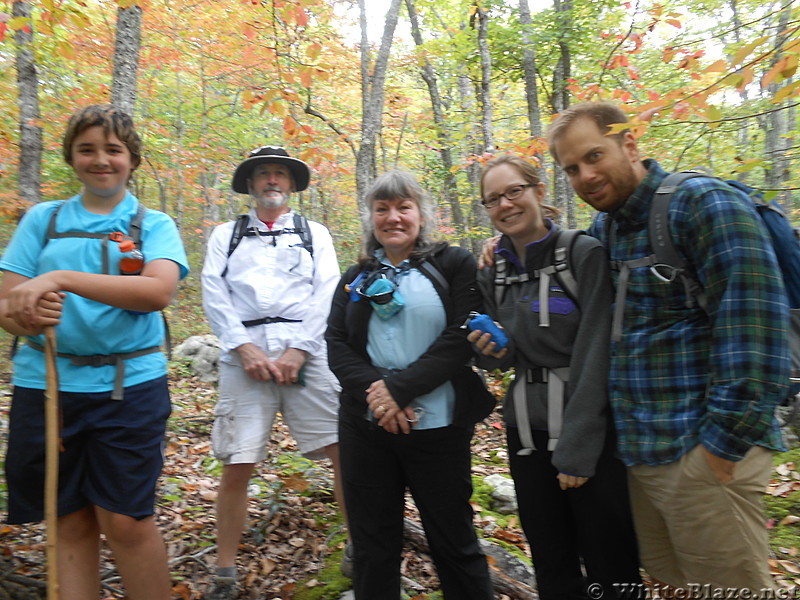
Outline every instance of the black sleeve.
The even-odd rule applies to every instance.
[[[374,382],[382,378],[378,370],[372,365],[366,350],[366,332],[371,311],[368,302],[362,298],[359,302],[352,302],[345,285],[353,281],[359,272],[359,267],[355,266],[349,269],[341,279],[334,294],[325,337],[327,343],[329,367],[339,381],[345,394],[366,404],[366,389]]]

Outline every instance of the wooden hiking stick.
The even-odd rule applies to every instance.
[[[46,539],[47,589],[47,600],[59,600],[58,564],[56,547],[57,539],[58,466],[60,445],[58,389],[58,377],[56,365],[56,335],[54,326],[44,326],[45,342],[46,383],[45,404],[46,469],[45,474],[45,505]]]

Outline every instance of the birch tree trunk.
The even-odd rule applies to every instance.
[[[137,92],[137,77],[141,40],[142,9],[138,6],[134,5],[129,8],[118,8],[111,99],[111,103],[132,116],[134,112]]]
[[[376,60],[370,69],[370,55],[368,48],[365,5],[364,0],[359,0],[361,31],[362,115],[361,142],[356,157],[356,181],[359,209],[364,210],[364,197],[368,187],[376,175],[375,157],[376,153],[376,143],[382,124],[386,70],[388,63],[399,12],[403,0],[393,0],[386,16],[383,35]]]
[[[431,102],[434,121],[440,146],[439,152],[444,172],[444,196],[449,206],[453,225],[458,233],[458,239],[459,245],[466,247],[469,239],[464,235],[466,224],[459,200],[456,178],[452,168],[454,164],[453,157],[453,146],[445,120],[443,104],[436,75],[433,68],[427,59],[423,54],[422,58],[421,75],[427,86]],[[414,0],[405,0],[411,24],[412,36],[418,49],[422,52],[423,40],[420,30],[416,8]]]
[[[41,196],[40,184],[41,180],[42,130],[40,123],[40,111],[38,95],[38,84],[36,66],[32,50],[33,31],[32,24],[29,30],[20,29],[15,32],[14,37],[16,48],[16,60],[20,138],[20,148],[18,182],[20,199],[25,205],[40,202]],[[31,6],[29,2],[18,1],[13,3],[12,12],[14,17],[31,18]]]

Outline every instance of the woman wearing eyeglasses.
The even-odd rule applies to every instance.
[[[551,220],[559,212],[545,203],[545,189],[535,166],[518,155],[501,155],[486,163],[481,180],[482,203],[500,234],[492,266],[479,271],[478,280],[488,314],[502,326],[510,341],[500,352],[486,332],[474,331],[468,336],[481,353],[479,364],[485,368],[515,369],[515,379],[504,402],[511,473],[515,483],[521,522],[530,546],[541,600],[634,597],[639,583],[638,552],[630,514],[625,467],[614,455],[615,444],[607,392],[612,292],[606,253],[599,242],[579,232],[563,230]]]
[[[495,403],[478,376],[467,364],[473,353],[462,326],[471,311],[480,310],[482,301],[475,282],[476,263],[468,251],[432,240],[434,219],[432,203],[411,174],[392,170],[376,179],[365,196],[368,209],[362,258],[343,275],[334,297],[326,334],[330,367],[342,385],[339,431],[340,454],[349,529],[353,545],[353,583],[356,600],[399,600],[401,592],[400,570],[405,493],[409,489],[420,512],[445,600],[491,600],[493,596],[487,564],[473,528],[470,445],[474,424],[490,413]]]

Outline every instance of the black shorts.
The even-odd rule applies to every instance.
[[[163,466],[166,423],[171,411],[167,378],[161,377],[144,383],[124,388],[123,400],[111,400],[111,391],[99,393],[80,393],[60,392],[59,397],[62,416],[61,438],[64,449],[59,455],[58,516],[64,516],[92,505],[117,513],[140,519],[153,515],[156,483]],[[44,518],[45,446],[44,390],[15,387],[13,393],[5,470],[8,490],[8,522],[13,524],[40,521]]]

